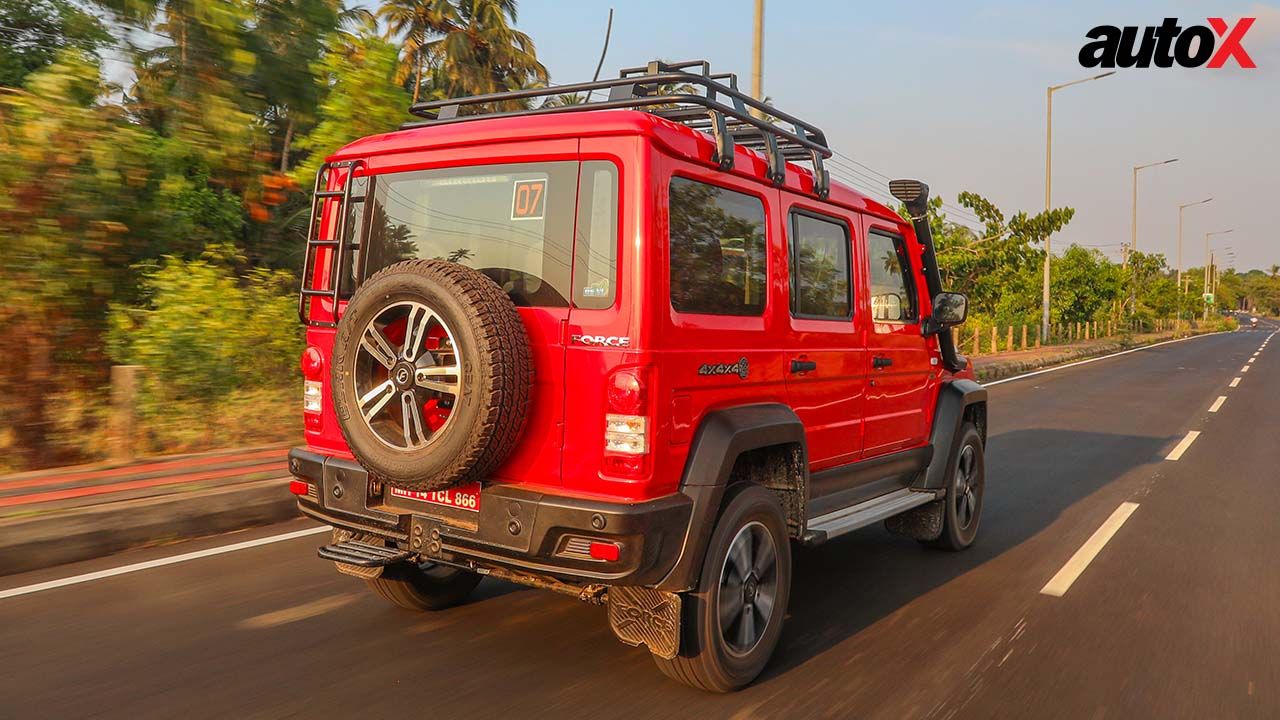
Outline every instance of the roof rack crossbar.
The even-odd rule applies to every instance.
[[[811,161],[833,156],[822,129],[741,92],[734,73],[712,73],[707,60],[672,62],[652,61],[645,66],[622,69],[616,78],[550,87],[532,88],[460,98],[422,102],[411,105],[410,113],[424,119],[403,124],[403,129],[484,119],[616,109],[640,109],[711,135],[716,144],[716,162],[724,170],[732,168],[735,143],[764,153],[770,165],[770,180],[776,183],[785,178],[785,160]],[[563,105],[463,114],[463,110],[552,96],[587,93],[588,101],[577,105]],[[599,101],[589,99],[593,91],[604,91],[607,99]],[[815,181],[827,174],[815,165]],[[815,182],[815,192],[827,184]]]

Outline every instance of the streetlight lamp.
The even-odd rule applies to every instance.
[[[1180,330],[1182,304],[1183,296],[1186,290],[1182,287],[1183,269],[1182,255],[1183,223],[1183,212],[1186,208],[1204,204],[1210,202],[1214,199],[1210,197],[1203,200],[1178,206],[1179,215],[1178,228],[1177,260],[1178,264],[1178,275],[1177,273],[1179,291],[1177,309],[1178,330]]]
[[[1051,209],[1052,150],[1052,124],[1053,92],[1064,88],[1114,75],[1115,71],[1105,73],[1057,85],[1049,86],[1046,91],[1047,107],[1046,157],[1045,206],[1046,213]],[[1045,255],[1043,271],[1043,285],[1041,337],[1048,338],[1050,319],[1050,274],[1051,252],[1050,237],[1046,234],[1045,241]]]
[[[1205,246],[1206,264],[1204,272],[1205,277],[1204,292],[1207,295],[1212,294],[1211,283],[1211,275],[1212,255],[1210,249],[1210,237],[1232,233],[1235,229],[1229,229],[1225,230],[1205,233]],[[1209,303],[1208,297],[1205,297],[1203,319],[1208,321]]]

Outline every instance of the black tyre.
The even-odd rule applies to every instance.
[[[461,604],[481,581],[480,575],[462,569],[431,563],[418,564],[410,563],[401,563],[386,567],[380,576],[365,580],[371,589],[388,601],[402,608],[418,611],[439,610]]]
[[[332,396],[341,431],[356,459],[370,472],[371,478],[413,490],[438,490],[482,479],[509,455],[523,430],[532,379],[532,358],[524,326],[510,298],[489,278],[463,265],[437,260],[412,260],[391,265],[370,278],[353,297],[337,328],[332,363]]]
[[[659,668],[668,677],[695,688],[715,692],[729,692],[749,684],[762,671],[778,644],[787,607],[791,580],[791,556],[786,522],[777,495],[755,484],[731,488],[732,495],[722,513],[707,548],[698,588],[684,597],[680,654],[671,661],[653,656]]]
[[[985,482],[984,448],[981,435],[973,424],[967,423],[960,429],[959,446],[949,472],[947,494],[944,500],[943,525],[941,535],[930,543],[933,547],[953,551],[964,550],[972,544],[976,536],[980,522]]]

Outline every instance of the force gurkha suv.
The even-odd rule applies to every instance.
[[[741,687],[758,676],[778,642],[787,608],[794,546],[814,545],[882,520],[895,532],[950,551],[966,548],[977,532],[983,497],[986,394],[953,344],[949,328],[965,318],[965,297],[942,291],[925,213],[928,188],[918,181],[894,181],[889,188],[915,218],[910,225],[891,209],[830,180],[823,161],[832,154],[820,129],[751,98],[702,61],[635,68],[599,82],[417,104],[410,110],[424,120],[354,142],[331,157],[318,174],[299,310],[309,343],[303,358],[306,445],[289,453],[300,511],[335,528],[333,541],[318,553],[403,608],[438,609],[462,601],[484,575],[607,604],[610,627],[624,643],[647,646],[664,674],[689,685],[719,692]],[[529,107],[537,97],[594,91],[608,96],[589,104]]]

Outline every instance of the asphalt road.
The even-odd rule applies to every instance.
[[[284,541],[44,591],[3,598],[7,589],[308,528],[301,521],[0,579],[0,718],[280,718],[291,717],[628,718],[1280,718],[1280,336],[1253,358],[1274,327],[1202,337],[992,386],[986,505],[978,544],[966,553],[944,555],[872,527],[797,556],[796,582],[781,648],[759,682],[734,696],[706,695],[675,685],[658,674],[645,652],[620,645],[607,630],[604,610],[551,594],[485,580],[471,604],[437,614],[414,614],[392,608],[314,556],[322,534]]]

